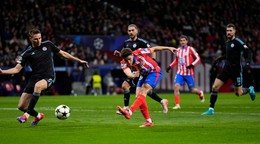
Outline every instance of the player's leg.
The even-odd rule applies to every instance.
[[[178,74],[176,74],[174,82],[174,93],[175,107],[174,105],[173,109],[178,109],[182,108],[180,106],[180,86],[184,84],[184,77]]]
[[[140,96],[143,102],[139,107],[140,107],[140,110],[142,114],[146,121],[141,125],[139,126],[142,127],[149,127],[154,126],[154,123],[153,123],[148,110],[148,106],[146,102],[145,98],[148,92],[153,89],[152,86],[148,85],[150,84],[144,83],[146,84],[143,84],[140,92],[138,96],[139,98]]]
[[[180,84],[179,83],[175,83],[174,88],[174,93],[175,107],[174,105],[173,109],[181,109],[180,104]]]
[[[16,118],[18,119],[17,120],[21,123],[25,123],[28,119],[30,115],[27,113],[26,114],[28,106],[31,98],[32,96],[33,95],[25,92],[23,92],[18,103],[18,109],[24,112],[25,113],[21,116]]]
[[[240,96],[245,95],[249,93],[251,100],[254,101],[255,99],[255,93],[254,88],[255,87],[251,86],[248,88],[242,87],[243,80],[242,75],[241,73],[237,73],[233,75],[232,80],[233,81],[235,86],[234,91],[237,96]]]
[[[185,76],[185,80],[189,88],[190,92],[198,95],[202,103],[203,102],[205,101],[205,100],[203,91],[196,88],[195,89],[194,78],[193,76]]]
[[[30,115],[35,117],[31,124],[31,126],[37,125],[39,121],[43,119],[44,118],[44,114],[43,113],[39,113],[34,109],[36,104],[37,104],[39,98],[42,91],[46,89],[47,89],[47,87],[51,85],[52,82],[49,84],[47,80],[43,79],[37,82],[36,83],[34,87],[34,90],[33,95],[29,104],[28,108],[27,113],[31,114]]]
[[[127,107],[129,106],[130,96],[130,91],[132,80],[132,79],[127,78],[126,81],[125,80],[122,84],[122,88],[124,92],[124,106]]]
[[[130,83],[132,83],[132,80],[129,78],[128,78],[122,83],[122,87],[124,94],[124,109],[129,109],[130,94],[130,90],[131,86]],[[117,109],[116,114],[117,114],[121,115],[122,113],[118,110]]]
[[[219,90],[224,83],[223,81],[217,78],[216,78],[212,87],[212,90],[210,98],[210,106],[208,110],[205,112],[201,114],[204,115],[213,115],[214,113],[214,109],[216,101],[217,101],[218,93]]]

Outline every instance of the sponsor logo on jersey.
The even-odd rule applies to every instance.
[[[231,46],[231,48],[234,48],[234,43],[232,43]]]

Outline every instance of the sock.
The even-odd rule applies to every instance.
[[[142,105],[145,100],[145,96],[144,96],[140,94],[139,94],[133,104],[131,105],[130,110],[133,112],[139,107]]]
[[[145,119],[150,119],[150,116],[148,110],[148,106],[145,100],[144,100],[142,104],[141,106],[140,104],[140,110],[142,114]]]
[[[160,103],[162,99],[162,98],[159,97],[155,92],[151,90],[147,95],[153,99],[154,100]]]
[[[25,112],[23,116],[24,116],[28,119],[30,115],[26,112]]]
[[[124,106],[129,106],[130,96],[130,90],[126,90],[125,92],[124,90]]]
[[[201,89],[200,91],[199,89],[197,94],[200,95],[202,93]]]
[[[39,98],[40,94],[41,93],[36,93],[34,92],[29,104],[27,112],[28,113],[32,116],[37,117],[38,113],[38,112],[35,111],[34,108]]]
[[[243,92],[242,96],[243,95],[244,95],[250,92],[250,89],[248,88],[242,88]]]
[[[180,97],[181,96],[178,95],[174,96],[174,97],[176,105],[179,105],[180,103]]]
[[[146,119],[147,122],[152,123],[152,122],[151,118]]]
[[[38,112],[37,118],[40,119],[41,118],[41,114],[39,113]]]
[[[210,107],[213,108],[214,108],[215,104],[217,100],[218,94],[218,92],[211,92],[210,103]]]

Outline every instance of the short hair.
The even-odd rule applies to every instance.
[[[227,28],[234,27],[232,28],[236,30],[236,26],[234,24],[230,23],[225,27]]]
[[[29,32],[28,34],[30,38],[31,37],[33,36],[33,35],[41,33],[41,31],[40,30],[36,28],[32,28]]]
[[[132,54],[132,50],[129,48],[123,48],[121,51],[121,57],[124,58],[125,58]]]
[[[185,38],[187,41],[188,39],[189,38],[185,35],[182,35],[181,34],[180,39]]]
[[[129,27],[127,28],[132,27],[136,27],[134,28],[138,29],[137,25],[133,24],[131,24],[127,26]]]

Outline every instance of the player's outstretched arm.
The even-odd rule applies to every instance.
[[[0,74],[16,74],[20,72],[23,67],[22,68],[21,64],[17,64],[15,67],[5,70],[0,69]]]
[[[78,62],[82,64],[88,68],[89,66],[87,61],[79,59],[80,58],[75,57],[68,53],[62,50],[60,50],[59,53],[60,56],[70,60],[73,61],[74,61]]]
[[[175,50],[176,52],[177,49],[173,47],[161,46],[154,46],[156,47],[152,47],[151,51],[152,49],[152,53],[153,52],[165,50],[168,50],[172,52],[173,54]]]

